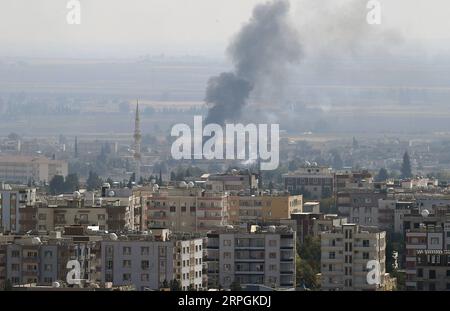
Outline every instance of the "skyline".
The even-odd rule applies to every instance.
[[[0,41],[3,46],[0,57],[87,58],[131,58],[146,55],[157,55],[162,54],[175,56],[193,55],[223,58],[227,44],[250,16],[255,4],[266,2],[262,0],[251,0],[237,3],[214,0],[200,0],[181,2],[174,0],[134,0],[126,2],[119,0],[111,0],[81,1],[81,12],[82,20],[80,25],[67,25],[66,16],[69,11],[66,7],[67,1],[45,0],[32,2],[21,0],[1,0],[3,8],[0,12],[0,28],[9,30],[0,32]],[[403,0],[388,1],[380,0],[382,7],[382,24],[367,28],[364,24],[367,12],[366,1],[348,0],[342,1],[337,5],[329,0],[321,0],[312,4],[304,0],[293,0],[291,4],[291,18],[297,26],[304,41],[309,42],[308,34],[322,27],[326,32],[325,41],[335,42],[338,34],[339,43],[345,44],[356,40],[369,44],[374,40],[367,31],[394,32],[403,39],[404,51],[409,53],[413,47],[421,47],[429,55],[443,54],[449,50],[449,44],[445,43],[450,37],[444,25],[450,4],[444,0],[434,0],[435,6],[426,8],[420,0],[407,1]],[[342,36],[342,31],[346,31],[350,23],[354,26],[349,37]]]

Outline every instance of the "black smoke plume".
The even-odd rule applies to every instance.
[[[228,53],[234,66],[234,71],[221,74],[209,79],[205,99],[209,106],[209,110],[206,122],[223,124],[227,121],[236,121],[240,118],[243,108],[246,104],[252,92],[262,98],[269,92],[282,88],[288,68],[291,64],[299,61],[302,56],[302,52],[299,35],[288,19],[289,7],[289,2],[284,0],[274,0],[263,4],[257,5],[250,20],[238,33],[228,48]]]

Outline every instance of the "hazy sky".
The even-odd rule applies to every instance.
[[[255,4],[266,0],[80,0],[82,7],[82,25],[67,25],[66,18],[68,0],[0,0],[0,57],[10,56],[29,57],[134,57],[146,54],[188,55],[222,56],[229,40],[249,17]],[[385,29],[395,29],[408,41],[421,44],[441,53],[450,46],[450,21],[448,17],[450,10],[450,0],[379,0],[382,4],[383,22],[381,26],[373,26]],[[348,0],[291,0],[293,20],[300,25],[305,13],[305,2],[343,4]],[[315,17],[316,23],[322,22]],[[369,0],[357,0],[365,3]]]

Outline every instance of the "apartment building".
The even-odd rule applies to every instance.
[[[231,194],[228,200],[229,202],[229,223],[233,224],[246,223],[256,224],[278,219],[289,219],[291,214],[294,213],[302,212],[303,204],[303,195],[297,195],[294,196],[287,193],[267,193],[259,192],[253,195],[247,194]]]
[[[97,268],[95,264],[95,257],[98,251],[96,244],[97,237],[61,236],[60,231],[51,236],[31,237],[21,236],[2,244],[5,255],[4,265],[6,272],[5,279],[9,280],[12,285],[34,284],[43,285],[52,285],[52,283],[61,280],[66,281],[70,268],[67,268],[67,263],[71,260],[77,260],[80,264],[80,280],[86,281],[97,279]]]
[[[224,288],[229,288],[234,281],[240,284],[254,284],[265,285],[274,288],[294,288],[296,277],[295,263],[296,245],[296,235],[294,231],[288,227],[278,226],[271,226],[264,228],[253,225],[251,230],[230,228],[208,233],[207,251],[208,273],[208,283],[210,288],[217,288],[220,286]]]
[[[332,168],[316,165],[305,165],[295,172],[282,175],[285,187],[290,193],[295,194],[299,193],[311,199],[320,199],[330,197],[332,196],[335,190],[335,176],[331,169]]]
[[[133,195],[122,197],[113,196],[105,197],[99,197],[92,193],[87,193],[81,194],[76,191],[73,195],[49,196],[44,198],[32,206],[20,210],[21,218],[26,219],[29,226],[23,228],[29,230],[43,232],[43,233],[53,231],[58,228],[70,225],[80,225],[86,227],[95,226],[102,230],[114,232],[132,230],[140,230],[139,217],[136,220],[135,211],[140,209],[140,198]]]
[[[151,197],[147,199],[148,227],[165,227],[170,229],[175,232],[195,232],[206,231],[223,226],[228,224],[228,196],[221,192],[209,192],[195,186],[182,184],[178,187],[173,187],[157,188]]]
[[[418,250],[416,253],[416,269],[417,271],[415,280],[416,282],[416,290],[421,291],[450,291],[450,252],[449,248],[444,250]]]
[[[66,177],[68,173],[68,163],[65,161],[48,159],[43,157],[21,156],[0,156],[0,181],[24,184],[28,184],[29,181],[42,182],[46,181],[48,182],[56,175],[60,175]]]
[[[389,277],[385,270],[386,232],[381,231],[374,227],[362,227],[356,224],[344,224],[321,234],[321,286],[323,290],[385,290],[386,284],[390,284]],[[370,261],[376,261],[379,265],[379,285],[372,281],[368,281],[368,275],[371,268]]]
[[[228,191],[233,191],[258,190],[259,176],[255,174],[244,171],[232,170],[231,171],[223,174],[205,174],[200,177],[205,184],[205,189],[209,191],[223,192]]]
[[[307,237],[319,237],[322,232],[331,230],[335,227],[340,226],[347,223],[347,217],[340,217],[335,214],[329,214],[317,213],[305,212],[303,213],[295,213],[291,214],[291,219],[295,221],[296,225],[295,230],[297,234],[297,240],[301,243],[303,243]]]
[[[374,188],[373,177],[371,173],[366,170],[357,171],[349,170],[339,170],[335,173],[336,185],[336,190],[337,192],[346,190],[351,189],[364,189],[371,190]]]
[[[405,250],[406,248],[405,261],[406,279],[405,284],[407,290],[431,290],[441,288],[446,281],[442,271],[436,274],[438,270],[444,270],[446,262],[445,252],[450,249],[450,214],[445,207],[435,208],[435,213],[429,214],[428,210],[414,209],[410,215],[406,215],[404,219],[405,239]]]
[[[23,186],[12,186],[2,183],[0,185],[0,232],[18,233],[23,231],[22,229],[27,226],[27,219],[22,219],[20,211],[27,206],[33,206],[36,201],[36,189],[34,188]]]
[[[349,222],[361,225],[362,226],[377,226],[379,214],[378,203],[380,199],[386,198],[386,193],[376,191],[360,190],[349,190],[337,193],[337,206],[340,214],[348,217]]]
[[[103,283],[110,282],[115,286],[132,285],[138,290],[159,290],[164,283],[176,280],[180,281],[182,290],[194,289],[199,290],[204,289],[203,278],[203,238],[184,235],[182,239],[170,234],[165,228],[160,234],[120,237],[102,241],[101,245],[102,251],[102,262],[101,279]]]

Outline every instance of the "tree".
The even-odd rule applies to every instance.
[[[171,281],[169,285],[170,285],[170,290],[173,291],[181,291],[181,284],[179,280],[174,279],[174,280]]]
[[[50,182],[49,187],[49,192],[54,195],[63,193],[65,188],[65,184],[64,177],[60,175],[55,175]]]
[[[403,158],[403,160],[401,168],[401,178],[411,178],[412,176],[412,170],[411,166],[410,159],[408,152],[405,152]]]
[[[64,191],[67,192],[73,192],[77,190],[79,190],[79,182],[78,175],[76,174],[69,174],[66,178],[64,185]]]
[[[387,180],[389,178],[389,174],[387,170],[385,169],[387,168],[381,168],[378,173],[376,177],[375,176],[375,181],[380,182]]]
[[[95,172],[91,171],[90,170],[89,175],[86,183],[87,189],[88,191],[92,191],[98,189],[102,186],[103,182],[101,178]]]
[[[161,287],[159,288],[165,289],[170,288],[169,283],[166,278],[161,285]]]
[[[307,236],[304,241],[298,248],[298,253],[296,259],[297,281],[298,286],[304,286],[308,288],[317,288],[318,286],[316,275],[320,272],[321,247],[319,238],[315,237]]]

